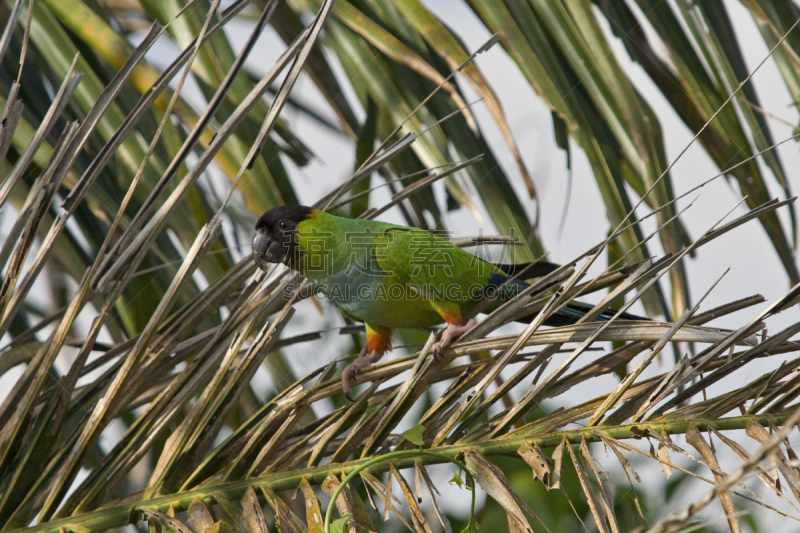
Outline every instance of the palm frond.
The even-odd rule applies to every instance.
[[[718,499],[732,532],[738,528],[744,501],[798,520],[800,477],[789,436],[798,422],[798,321],[768,335],[767,324],[800,302],[798,285],[760,312],[760,295],[704,309],[714,284],[692,305],[684,267],[686,257],[750,221],[762,224],[791,281],[799,280],[792,256],[796,232],[789,181],[752,86],[726,11],[719,3],[637,3],[607,1],[587,3],[481,1],[469,4],[484,26],[497,35],[473,53],[442,20],[418,1],[273,1],[191,2],[41,0],[0,5],[6,24],[0,43],[0,90],[6,96],[0,124],[0,209],[13,215],[0,250],[0,374],[14,384],[0,406],[0,521],[3,531],[99,531],[144,521],[175,531],[243,530],[320,531],[324,505],[352,471],[362,481],[345,486],[333,504],[350,528],[373,530],[380,517],[394,515],[414,530],[452,529],[446,505],[433,496],[442,482],[432,464],[457,460],[496,504],[513,532],[546,529],[555,522],[549,509],[530,505],[503,460],[530,471],[546,498],[565,497],[578,520],[602,530],[678,530]],[[397,206],[411,225],[443,224],[443,211],[432,185],[443,180],[450,202],[487,214],[501,236],[462,240],[459,245],[517,240],[518,261],[542,256],[544,245],[498,156],[485,139],[464,85],[481,97],[510,152],[522,185],[533,200],[538,194],[499,100],[473,58],[498,42],[588,157],[613,226],[607,238],[527,288],[519,298],[498,308],[437,359],[429,352],[436,335],[408,337],[407,354],[360,372],[362,388],[354,404],[344,400],[335,360],[259,398],[251,387],[266,358],[274,368],[291,369],[283,350],[324,333],[288,334],[297,301],[315,297],[305,280],[281,268],[259,272],[239,243],[250,238],[253,215],[276,205],[298,201],[289,170],[307,164],[312,152],[280,114],[298,103],[289,96],[305,71],[317,86],[357,153],[354,173],[321,194],[316,205],[371,219]],[[743,200],[697,238],[690,238],[672,185],[657,116],[621,67],[601,26],[601,12],[630,54],[649,74],[720,169],[738,182]],[[712,485],[708,493],[682,512],[649,514],[646,499],[622,500],[609,470],[618,467],[632,487],[651,465]],[[797,38],[786,21],[787,3],[745,3],[754,14],[792,95],[797,91]],[[245,62],[269,24],[287,45],[264,75],[247,72]],[[592,294],[597,302],[576,325],[542,329],[543,322],[574,299]],[[227,31],[232,20],[252,22],[247,40],[238,52]],[[636,302],[669,322],[620,320]],[[152,65],[152,55],[167,44],[178,51],[161,71]],[[773,199],[755,156],[763,158],[784,199]],[[716,328],[712,321],[735,313],[750,314],[733,330]],[[423,453],[404,430],[409,417],[419,422]],[[374,173],[391,189],[387,203],[376,203]],[[744,478],[756,478],[772,493],[762,501]],[[668,346],[681,356],[668,368],[657,364]],[[182,89],[196,83],[203,104],[189,103]],[[647,246],[657,238],[667,255],[656,261]],[[590,268],[605,254],[611,266],[590,277]],[[519,334],[499,329],[524,317],[527,324]],[[782,354],[782,366],[764,372],[764,360]],[[301,489],[303,509],[282,492]],[[658,37],[669,57],[655,53],[649,40]],[[641,222],[651,216],[658,227],[648,235]],[[682,434],[694,452],[677,446],[673,436]],[[643,14],[654,32],[644,33],[636,20]],[[790,211],[788,231],[780,224],[779,210]],[[617,313],[609,321],[593,321],[611,308]],[[734,470],[720,457],[740,457]],[[728,219],[742,202],[748,211]],[[357,100],[341,95],[347,83]],[[597,459],[602,444],[611,459]],[[668,279],[672,302],[662,295]],[[749,441],[731,437],[740,429]]]

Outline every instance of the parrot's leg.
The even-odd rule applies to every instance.
[[[471,319],[464,325],[448,324],[442,334],[441,340],[434,344],[432,348],[432,351],[435,357],[438,357],[439,353],[459,338],[465,333],[476,325],[475,319]]]
[[[368,367],[379,360],[383,357],[383,352],[369,352],[365,346],[356,359],[344,369],[341,378],[343,391],[346,397],[352,401],[354,401],[350,394],[352,387],[351,383],[357,382],[356,377],[358,371]]]
[[[354,401],[350,395],[352,389],[351,382],[356,382],[356,374],[360,370],[368,367],[380,360],[385,352],[392,349],[391,340],[391,329],[385,327],[366,324],[367,334],[367,344],[353,362],[345,368],[342,374],[342,385],[345,396],[352,401]]]
[[[460,309],[457,304],[446,302],[432,302],[433,306],[448,325],[442,333],[441,340],[433,345],[432,350],[434,357],[438,357],[442,350],[443,350],[469,330],[476,325],[476,321],[472,318],[464,325]]]

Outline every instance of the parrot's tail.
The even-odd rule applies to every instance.
[[[491,275],[489,282],[486,287],[487,290],[501,290],[500,297],[498,304],[515,297],[530,284],[518,278],[495,273]],[[560,326],[574,324],[595,306],[578,301],[571,301],[568,305],[558,311],[544,323],[549,326]],[[617,310],[607,309],[594,320],[597,321],[606,321],[611,319],[615,314]],[[651,319],[628,313],[623,313],[617,318],[627,320],[643,320],[647,321]],[[530,323],[538,313],[516,319],[517,322]]]
[[[505,272],[508,277],[514,277],[517,279],[522,280],[545,276],[561,267],[561,265],[544,261],[538,261],[530,263],[513,264],[497,263],[491,263]]]
[[[543,261],[532,262],[534,263],[514,264],[492,263],[507,274],[493,274],[486,288],[497,289],[501,287],[506,287],[506,297],[516,294],[529,285],[524,280],[544,276],[558,269],[561,265]],[[589,312],[595,306],[577,301],[571,301],[568,305],[550,317],[544,324],[550,326],[561,326],[573,324]],[[615,314],[617,310],[607,309],[594,320],[597,321],[606,321],[611,319]],[[651,319],[628,313],[623,313],[617,318],[627,320],[641,320],[647,321]],[[518,318],[516,322],[530,323],[537,314],[533,314],[529,316]],[[505,299],[501,295],[501,300]]]
[[[545,325],[552,326],[561,326],[574,324],[595,306],[577,301],[571,301],[569,304],[550,317],[545,323]],[[595,322],[610,320],[616,313],[615,309],[606,309],[602,314],[595,318]],[[623,313],[617,318],[627,320],[639,320],[648,321],[651,319],[628,313]],[[519,322],[530,323],[536,315],[535,314],[518,319]]]

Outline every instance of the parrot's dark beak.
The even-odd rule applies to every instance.
[[[282,246],[265,233],[257,232],[254,237],[252,245],[252,249],[253,259],[260,268],[265,271],[269,268],[269,263],[282,263],[285,259],[284,250]]]

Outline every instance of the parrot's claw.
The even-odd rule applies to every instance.
[[[476,325],[476,321],[474,319],[470,319],[465,325],[461,326],[450,324],[446,327],[442,334],[441,340],[435,343],[432,347],[432,351],[434,358],[438,361],[442,351],[465,333]]]
[[[433,346],[431,351],[435,360],[439,362],[441,358],[441,353],[450,343],[448,339],[448,341],[442,340],[443,341],[436,342]]]
[[[431,351],[434,358],[438,363],[440,360],[440,346],[441,344],[442,343],[438,342],[433,345],[433,346]]]
[[[359,370],[366,368],[379,360],[383,355],[383,353],[377,352],[367,353],[367,349],[365,347],[355,360],[345,368],[342,374],[342,386],[344,394],[349,400],[354,401],[350,395],[352,388],[351,383],[355,383],[357,381],[356,377]]]

